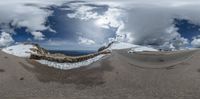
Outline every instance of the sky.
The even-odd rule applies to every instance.
[[[32,42],[40,44],[44,48],[56,50],[96,50],[100,47],[113,41],[117,41],[126,42],[139,45],[150,46],[157,48],[170,49],[200,48],[200,0],[170,0],[166,1],[156,0],[87,0],[80,1],[76,0],[5,0],[0,0],[0,47],[4,47],[23,42]]]

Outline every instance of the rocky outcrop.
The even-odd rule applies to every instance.
[[[93,58],[99,55],[105,54],[109,54],[112,52],[108,51],[104,51],[104,50],[94,53],[86,55],[73,57],[71,56],[67,56],[63,54],[58,53],[52,54],[50,53],[45,49],[41,47],[37,44],[33,44],[38,48],[34,49],[36,48],[30,49],[33,51],[37,53],[37,54],[32,53],[30,56],[30,59],[43,60],[53,61],[54,62],[63,63],[67,62],[72,63],[83,61],[88,59]]]
[[[112,52],[108,51],[101,51],[103,52],[99,52],[87,55],[73,57],[69,56],[55,56],[55,54],[31,54],[30,59],[42,60],[46,60],[60,63],[64,63],[66,62],[73,63],[83,61],[88,59],[93,58],[99,55],[105,54],[109,54]]]
[[[40,55],[46,55],[51,53],[48,52],[49,51],[41,47],[41,48],[39,44],[34,44],[34,43],[31,43],[31,45],[35,46],[36,48],[32,48],[30,50]],[[30,43],[29,43],[30,44]]]
[[[114,43],[116,42],[112,42],[110,43],[106,46],[101,47],[98,49],[98,53],[99,52],[103,51],[107,49]]]

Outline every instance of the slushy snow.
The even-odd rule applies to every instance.
[[[31,53],[36,54],[36,52],[34,52],[30,49],[32,48],[37,49],[37,47],[33,45],[29,44],[17,44],[19,45],[15,45],[8,47],[2,49],[3,52],[14,55],[19,57],[23,57],[27,58],[30,57]]]
[[[106,55],[99,55],[95,57],[84,61],[73,63],[60,63],[44,60],[35,60],[38,62],[42,64],[47,65],[50,67],[57,68],[58,69],[67,70],[81,67],[89,65],[99,60]]]

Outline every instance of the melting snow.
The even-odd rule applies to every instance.
[[[32,48],[37,48],[35,46],[28,44],[30,45],[26,44],[28,45],[24,44],[17,44],[19,45],[15,45],[5,48],[2,49],[3,52],[14,55],[20,57],[30,57],[31,52],[32,53],[36,53],[30,50]]]
[[[104,56],[106,55],[99,55],[95,57],[87,60],[75,63],[61,63],[55,62],[44,60],[35,60],[38,62],[42,64],[47,65],[50,67],[53,67],[58,69],[67,70],[81,67],[89,65],[99,60]]]

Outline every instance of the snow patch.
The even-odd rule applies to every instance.
[[[126,49],[134,47],[137,47],[139,45],[135,45],[130,43],[118,42],[116,42],[112,44],[109,48],[109,49],[114,50]]]
[[[127,52],[129,53],[137,52],[150,51],[158,51],[158,50],[151,47],[142,46],[138,46],[136,47],[130,48],[132,49]]]
[[[8,47],[2,49],[3,52],[14,55],[20,57],[30,57],[31,53],[36,54],[36,52],[34,52],[30,49],[34,48],[32,49],[37,49],[37,47],[33,45],[29,44],[17,44],[19,45],[15,45]]]
[[[89,65],[99,60],[106,55],[99,55],[95,57],[84,61],[73,63],[61,63],[55,62],[44,60],[35,60],[38,62],[42,64],[47,65],[50,67],[53,67],[58,69],[67,70],[81,67]]]
[[[130,43],[120,42],[116,42],[112,44],[108,49],[113,50],[127,49],[131,49],[132,50],[128,51],[130,53],[135,52],[150,51],[159,51],[157,49],[147,46],[135,45]]]

